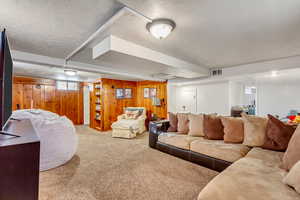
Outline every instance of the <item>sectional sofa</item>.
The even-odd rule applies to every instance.
[[[294,189],[283,183],[282,179],[286,176],[287,172],[280,168],[283,152],[274,151],[263,149],[259,147],[251,147],[241,144],[235,144],[225,143],[221,140],[209,140],[202,137],[197,137],[166,131],[170,125],[168,121],[162,121],[160,122],[154,122],[150,123],[149,136],[149,146],[159,150],[181,158],[201,165],[220,172],[199,194],[198,200],[270,200],[300,200],[300,195]]]

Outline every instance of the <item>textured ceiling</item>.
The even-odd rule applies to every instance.
[[[63,58],[76,48],[90,36],[94,31],[117,11],[123,5],[113,0],[90,0],[86,1],[74,0],[28,0],[24,1],[20,0],[2,0],[0,10],[0,25],[6,28],[9,36],[12,49],[53,57]]]
[[[169,38],[163,41],[156,40],[148,34],[139,20],[127,19],[127,23],[121,23],[114,27],[113,33],[122,38],[136,41],[143,45],[171,55],[180,57],[196,64],[205,64],[211,67],[222,66],[228,66],[295,55],[300,54],[300,0],[252,0],[245,1],[235,0],[226,1],[214,0],[174,0],[170,1],[162,0],[119,0],[123,3],[139,11],[150,18],[168,18],[173,19],[176,23],[176,28]]]
[[[246,1],[234,0],[229,1],[209,0],[119,0],[119,2],[112,0],[96,0],[82,1],[60,0],[29,0],[25,1],[17,0],[2,0],[0,11],[0,25],[7,28],[13,49],[53,57],[63,58],[71,52],[90,36],[100,26],[125,4],[151,18],[170,18],[176,22],[176,28],[169,37],[164,40],[157,40],[150,35],[145,28],[146,22],[138,17],[128,14],[117,20],[110,28],[100,35],[90,46],[91,47],[105,37],[110,34],[171,56],[179,58],[192,63],[212,67],[223,67],[230,66],[292,56],[300,54],[300,0],[250,0]],[[141,74],[150,75],[154,72],[162,72],[166,70],[165,66],[157,65],[151,62],[146,62],[120,54],[110,53],[97,61],[88,56],[91,48],[86,48],[72,59],[81,62],[90,63]]]

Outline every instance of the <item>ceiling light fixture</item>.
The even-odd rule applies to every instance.
[[[156,38],[159,39],[163,39],[167,37],[174,29],[176,25],[175,22],[169,19],[156,19],[146,25],[147,30]]]
[[[72,70],[68,69],[63,71],[65,72],[64,73],[69,76],[73,76],[77,75],[77,71],[76,70]]]

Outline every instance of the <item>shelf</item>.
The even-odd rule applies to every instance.
[[[94,110],[97,112],[101,112],[101,110]]]

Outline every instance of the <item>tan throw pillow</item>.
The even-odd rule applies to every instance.
[[[126,110],[125,113],[125,119],[137,119],[137,118],[139,115],[139,111],[138,110],[134,111],[130,111]]]
[[[242,113],[242,117],[244,124],[244,140],[243,144],[245,145],[254,147],[258,146],[259,147],[263,145],[265,140],[266,129],[268,120],[269,119],[261,117],[249,115]]]
[[[199,115],[194,114],[190,114],[188,117],[189,121],[189,130],[188,135],[193,136],[204,136],[203,123],[203,114],[197,114]]]
[[[290,170],[296,162],[297,163],[300,159],[300,126],[299,124],[296,130],[290,140],[286,151],[284,154],[283,158],[282,167],[287,170]]]
[[[187,134],[189,131],[189,124],[188,115],[190,114],[184,113],[179,113],[177,114],[178,124],[177,131],[178,133]]]
[[[296,192],[300,193],[300,161],[298,161],[291,169],[289,173],[287,174],[283,180],[284,183],[292,187],[296,190]]]
[[[169,112],[169,123],[170,125],[167,131],[168,132],[177,132],[178,122],[177,115],[173,113]]]
[[[244,124],[242,119],[241,118],[227,117],[221,117],[221,120],[224,127],[224,142],[227,143],[242,143],[244,139]]]
[[[203,122],[205,138],[213,140],[223,140],[224,136],[223,126],[221,120],[219,116],[213,115],[204,115],[204,124]]]

